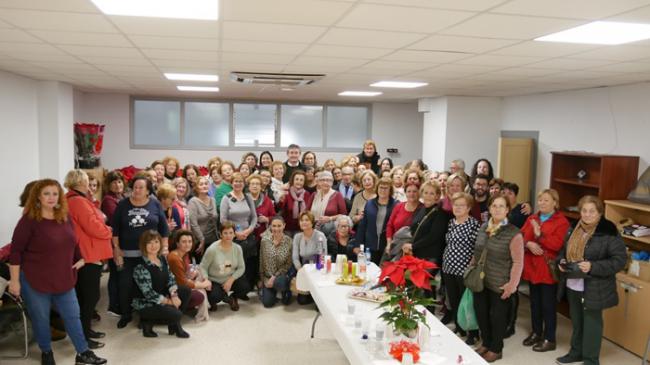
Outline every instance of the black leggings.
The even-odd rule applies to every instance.
[[[230,300],[227,292],[223,289],[222,284],[212,281],[212,290],[207,292],[208,296],[208,300],[211,306],[213,306],[222,301],[229,302]],[[250,287],[246,277],[242,276],[235,280],[232,285],[230,290],[232,291],[234,296],[240,299],[245,298],[247,294],[250,290]]]
[[[97,303],[100,297],[100,280],[102,272],[102,265],[90,264],[86,264],[80,269],[78,271],[76,287],[75,287],[79,305],[81,322],[85,336],[88,338],[88,334],[90,333],[92,317]]]
[[[474,292],[474,307],[480,331],[481,338],[484,346],[494,353],[501,353],[503,348],[503,341],[508,323],[508,316],[512,301],[512,296],[506,299],[501,299],[501,294],[486,288],[481,292]]]
[[[448,274],[443,272],[442,277],[445,283],[445,289],[446,295],[449,300],[450,305],[456,328],[462,329],[458,322],[457,315],[461,299],[465,291],[463,276]],[[474,337],[478,337],[478,331],[474,330],[468,332]]]
[[[157,305],[139,310],[141,320],[145,322],[171,325],[179,323],[183,313],[187,308],[191,294],[191,289],[184,286],[178,286],[177,294],[182,303],[178,309],[172,305]]]

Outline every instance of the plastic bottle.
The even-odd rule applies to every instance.
[[[357,261],[359,268],[359,275],[362,279],[366,279],[366,275],[367,267],[366,259],[364,251],[364,245],[360,245],[360,250],[357,256]]]
[[[365,256],[366,262],[367,264],[371,262],[372,262],[371,251],[369,247],[366,247],[365,250]]]

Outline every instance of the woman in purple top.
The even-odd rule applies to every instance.
[[[85,265],[80,253],[72,223],[68,216],[67,202],[60,184],[53,179],[45,179],[36,183],[30,192],[24,212],[13,233],[11,251],[9,260],[11,276],[9,287],[10,294],[24,297],[32,323],[34,335],[42,352],[42,364],[54,364],[54,358],[51,346],[49,319],[51,307],[54,303],[64,322],[66,330],[76,349],[76,364],[105,364],[106,360],[97,357],[88,347],[81,324],[79,307],[74,288],[78,269]]]

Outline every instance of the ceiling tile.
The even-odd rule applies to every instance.
[[[509,68],[491,72],[491,74],[500,75],[507,75],[518,76],[523,78],[530,77],[543,76],[561,72],[563,72],[559,70],[547,69],[524,67],[512,67],[514,68]]]
[[[18,27],[26,29],[34,29],[68,31],[76,31],[106,33],[115,33],[118,31],[101,15],[96,14],[74,13],[30,10],[4,9],[0,13],[0,19],[4,20]]]
[[[359,47],[336,46],[324,45],[313,45],[303,53],[304,55],[311,56],[323,56],[328,57],[337,56],[353,58],[372,59],[379,58],[393,51],[390,49],[375,48]]]
[[[481,53],[507,46],[519,42],[515,40],[497,39],[466,37],[439,35],[433,35],[408,47],[409,49],[439,51],[471,53]]]
[[[214,65],[218,65],[216,61],[195,60],[171,59],[152,59],[151,62],[159,67],[164,67],[195,68],[211,68],[216,66]]]
[[[539,68],[555,69],[566,70],[577,70],[606,65],[611,63],[611,61],[595,60],[583,60],[564,58],[557,58],[532,64],[528,67]]]
[[[400,50],[382,58],[384,59],[382,60],[416,62],[430,62],[436,64],[447,63],[472,56],[464,53],[450,52],[422,51],[410,50]]]
[[[385,48],[401,48],[422,38],[421,34],[375,31],[354,29],[332,28],[318,40],[317,44],[324,44],[340,46],[353,46]]]
[[[529,57],[511,56],[489,55],[479,55],[474,57],[464,59],[457,62],[459,64],[475,65],[496,66],[509,66],[507,67],[516,66],[520,66],[533,63],[538,62],[544,59],[540,57]]]
[[[625,45],[621,45],[617,46],[609,46],[572,55],[569,58],[584,59],[610,60],[615,61],[631,61],[643,59],[650,57],[650,47],[631,46]]]
[[[290,64],[283,68],[282,72],[304,73],[317,74],[326,74],[339,73],[348,71],[352,69],[352,67],[344,65],[325,65],[327,64],[319,65]]]
[[[626,73],[633,72],[635,73],[640,72],[650,72],[650,63],[623,62],[623,63],[612,64],[591,69],[593,71],[616,72]]]
[[[189,50],[219,51],[219,43],[217,39],[207,38],[194,38],[178,37],[131,35],[129,37],[137,47],[142,48],[165,49]]]
[[[137,48],[131,47],[130,48],[124,47],[96,47],[88,46],[66,45],[62,45],[58,47],[71,54],[80,56],[84,56],[127,57],[137,57],[142,56],[140,52]]]
[[[0,42],[0,53],[8,54],[13,55],[27,54],[50,55],[61,55],[65,53],[53,46],[48,44],[36,43],[20,43],[4,42]]]
[[[464,65],[456,64],[446,64],[444,65],[438,66],[424,72],[433,75],[441,75],[460,76],[464,76],[489,72],[503,67],[495,66]]]
[[[504,0],[464,0],[460,1],[456,0],[365,0],[364,3],[372,3],[394,5],[404,6],[425,7],[441,9],[465,10],[474,11],[483,11],[504,2]]]
[[[364,65],[359,69],[368,70],[389,70],[400,71],[400,73],[407,71],[413,72],[414,71],[427,69],[432,67],[437,64],[430,62],[408,62],[386,61],[374,61]],[[358,72],[356,68],[354,72]]]
[[[342,16],[352,5],[352,3],[311,0],[275,0],[271,1],[265,0],[223,0],[223,16],[220,18],[226,21],[236,21],[261,22],[329,26]]]
[[[71,71],[96,70],[96,68],[88,64],[78,63],[67,63],[39,61],[31,61],[30,64],[40,67],[46,68],[53,71],[57,72],[66,71]]]
[[[646,6],[641,8],[610,17],[607,20],[626,22],[646,23],[650,23],[650,6]]]
[[[518,56],[530,56],[550,58],[551,57],[559,57],[577,53],[599,47],[595,45],[576,44],[549,42],[526,41],[521,43],[493,51],[491,54]]]
[[[368,4],[361,4],[349,12],[337,25],[341,27],[397,31],[427,33],[432,33],[440,30],[457,23],[474,15],[476,13],[467,12],[391,6]]]
[[[50,0],[0,0],[0,8],[8,8],[25,9],[38,10],[61,11],[82,12],[99,13],[98,9],[93,5],[91,1],[85,0],[58,0],[54,1]]]
[[[597,19],[624,12],[643,6],[648,5],[648,0],[619,0],[615,1],[607,0],[546,0],[542,1],[534,0],[515,0],[490,10],[496,13],[504,13],[524,15],[556,17],[566,18],[589,19]]]
[[[43,43],[42,41],[36,38],[24,31],[17,29],[12,29],[0,28],[0,42],[15,42],[38,43]]]
[[[124,75],[129,74],[141,75],[142,77],[146,76],[150,76],[162,77],[162,73],[153,65],[145,66],[123,65],[93,65],[98,69],[111,74],[120,74]]]
[[[36,53],[31,53],[13,54],[11,55],[17,59],[28,61],[42,61],[45,57],[49,61],[54,62],[77,63],[83,63],[83,61],[78,58],[74,56],[69,55],[62,52],[61,54],[47,54],[47,55]]]
[[[283,72],[284,65],[280,65],[257,63],[252,62],[246,63],[239,62],[235,63],[225,63],[218,64],[222,72],[242,71],[253,72],[271,72],[276,73]],[[318,73],[317,71],[313,73]]]
[[[260,23],[228,22],[223,22],[223,39],[239,39],[244,40],[267,41],[283,42],[288,41],[300,43],[310,43],[317,39],[327,28],[313,26],[291,25],[280,24]]]
[[[142,49],[141,51],[148,57],[152,59],[166,59],[189,60],[204,60],[217,61],[219,56],[219,52],[209,51],[199,51],[177,50],[151,49]]]
[[[65,32],[45,31],[35,30],[30,32],[32,34],[50,43],[58,45],[82,45],[95,46],[118,47],[132,47],[131,43],[123,36],[119,34],[98,33],[78,32]]]
[[[550,18],[518,16],[493,14],[483,14],[446,30],[440,33],[447,34],[493,38],[516,39],[526,40],[536,38],[541,36],[573,27],[584,23],[584,21],[579,21]]]
[[[140,55],[135,57],[114,57],[92,56],[77,56],[80,58],[89,63],[99,65],[124,65],[128,66],[151,65],[151,62],[144,57]]]
[[[216,38],[219,36],[219,23],[215,21],[200,20],[177,19],[119,16],[109,16],[110,20],[121,30],[128,35],[151,35],[160,36],[183,37]]]
[[[222,62],[249,62],[252,60],[262,63],[279,64],[286,64],[292,61],[296,57],[293,55],[278,55],[266,54],[244,53],[224,52],[221,58]]]
[[[268,54],[299,54],[309,45],[305,43],[290,43],[268,42],[262,42],[239,40],[224,39],[222,42],[222,51],[227,52],[263,53]]]
[[[364,59],[345,58],[323,57],[301,56],[292,62],[292,65],[330,65],[339,66],[356,67],[364,64],[368,62],[368,60]]]

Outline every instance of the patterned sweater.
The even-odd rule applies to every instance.
[[[260,262],[260,278],[264,281],[268,279],[272,276],[278,276],[287,273],[292,264],[292,241],[290,237],[285,234],[281,242],[278,246],[274,246],[272,235],[270,231],[267,231],[262,234]]]
[[[142,258],[143,262],[135,267],[133,275],[137,287],[142,295],[133,299],[132,305],[135,310],[139,310],[161,304],[165,298],[165,294],[171,294],[177,292],[177,286],[174,276],[170,270],[166,259],[162,256],[159,257],[161,265],[160,267],[155,264],[147,258],[143,256]],[[163,292],[157,291],[153,288],[159,284],[153,281],[159,279],[166,280],[166,288]],[[157,273],[156,278],[152,278],[152,272]]]

